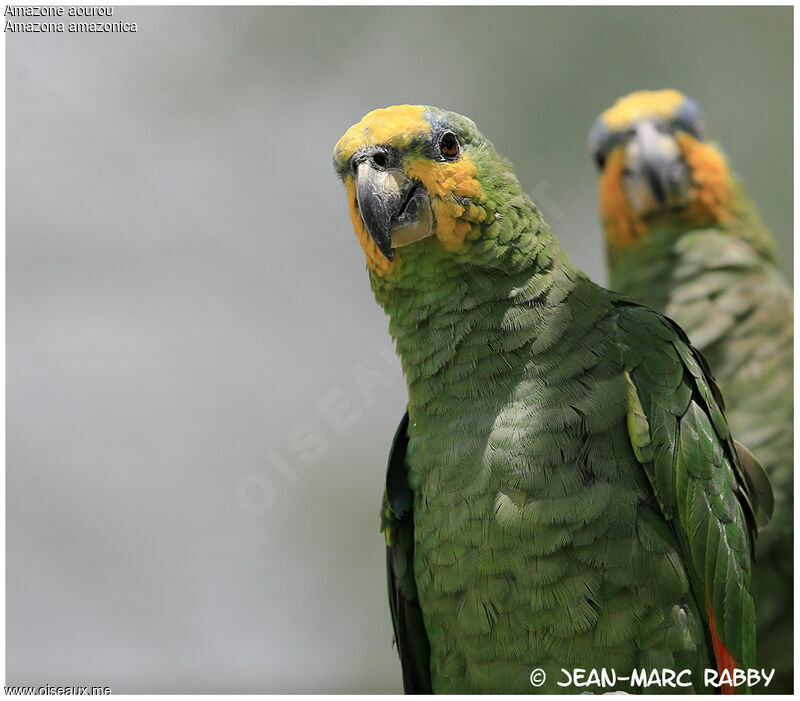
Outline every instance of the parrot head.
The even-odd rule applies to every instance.
[[[647,235],[650,226],[665,217],[679,217],[689,226],[723,225],[731,215],[734,193],[730,172],[723,156],[714,146],[707,142],[698,104],[674,89],[657,91],[638,91],[621,98],[598,117],[589,133],[589,150],[600,172],[599,199],[601,215],[611,248],[628,247]]]
[[[455,113],[428,106],[400,105],[370,112],[341,137],[334,149],[334,166],[346,186],[351,217],[355,232],[366,255],[368,265],[374,275],[391,277],[408,260],[423,250],[435,256],[467,257],[470,244],[477,241],[495,216],[492,200],[500,187],[513,190],[519,187],[507,161],[499,157],[471,120]]]

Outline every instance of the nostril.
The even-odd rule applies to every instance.
[[[372,159],[373,163],[377,166],[381,168],[386,167],[387,163],[387,159],[384,153],[379,152],[372,155]]]

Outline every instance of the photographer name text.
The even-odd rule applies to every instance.
[[[563,680],[557,681],[558,686],[565,687],[569,686],[610,688],[624,682],[633,687],[681,688],[690,687],[694,684],[691,670],[654,669],[650,670],[641,669],[633,670],[629,676],[618,675],[614,669],[585,669],[577,668],[569,670],[562,668]],[[729,687],[737,687],[745,685],[753,687],[763,684],[766,688],[770,683],[776,670],[752,669],[742,669],[736,668],[731,670],[724,669],[720,672],[715,669],[705,669],[703,683],[705,687],[719,688],[723,685]]]

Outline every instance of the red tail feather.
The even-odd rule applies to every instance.
[[[723,670],[727,670],[732,677],[733,671],[738,665],[731,654],[723,644],[716,633],[713,610],[707,605],[711,637],[718,670],[721,674]],[[721,687],[721,694],[736,694],[734,686],[724,683]]]

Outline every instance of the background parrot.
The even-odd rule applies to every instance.
[[[391,450],[381,520],[386,537],[390,608],[407,692],[576,692],[585,688],[559,685],[565,681],[561,668],[606,669],[626,676],[636,669],[691,669],[693,686],[672,691],[705,691],[702,668],[730,670],[754,665],[755,632],[750,568],[754,531],[770,513],[771,492],[759,465],[746,454],[740,459],[721,410],[721,401],[703,360],[676,325],[653,311],[595,285],[570,262],[506,162],[467,118],[432,107],[404,105],[373,111],[346,132],[334,149],[334,165],[345,185],[354,230],[365,253],[372,290],[387,313],[408,386],[409,404]],[[647,691],[619,680],[602,690]],[[547,676],[541,686],[531,685],[535,668]]]
[[[755,579],[759,666],[777,669],[774,690],[791,694],[793,683],[793,319],[791,290],[776,268],[773,239],[719,150],[706,141],[697,104],[675,90],[635,92],[621,99],[598,118],[590,133],[590,149],[600,172],[599,205],[606,236],[611,287],[667,315],[683,327],[692,342],[706,357],[725,398],[725,409],[733,435],[755,453],[770,476],[775,492],[775,514],[770,526],[759,539]]]

